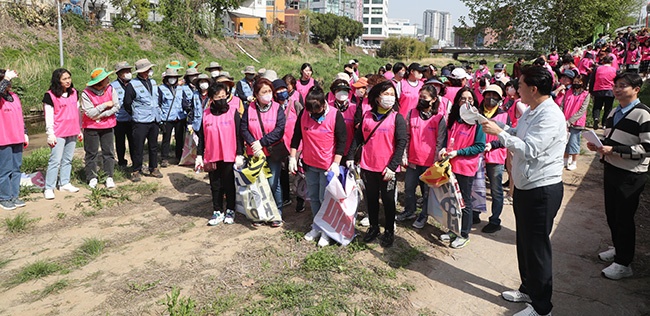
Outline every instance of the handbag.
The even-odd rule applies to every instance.
[[[267,147],[268,156],[268,160],[275,162],[280,162],[284,160],[290,154],[282,139],[277,142],[268,146]],[[266,136],[266,134],[260,112],[256,106],[256,110],[263,136]]]
[[[366,139],[360,144],[355,148],[354,160],[355,162],[359,162],[361,158],[362,151],[362,147],[368,142],[375,132],[383,122],[389,115],[389,113],[386,113],[385,115],[378,123],[370,133]]]

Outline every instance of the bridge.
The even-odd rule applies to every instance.
[[[478,54],[501,55],[507,55],[522,56],[527,59],[531,59],[537,57],[538,53],[533,50],[517,49],[508,49],[486,48],[465,48],[447,47],[442,48],[431,48],[428,53],[435,54],[453,54],[453,59],[458,60],[458,56],[461,54]]]

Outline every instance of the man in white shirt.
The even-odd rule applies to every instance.
[[[551,302],[552,290],[552,252],[549,236],[563,197],[562,171],[563,167],[563,155],[566,143],[566,125],[564,115],[551,97],[553,78],[543,66],[528,66],[522,70],[518,91],[522,98],[522,102],[530,105],[519,120],[517,128],[499,127],[493,120],[482,123],[485,133],[498,136],[500,141],[513,153],[512,174],[515,187],[513,198],[513,205],[516,219],[517,253],[521,284],[518,290],[506,291],[501,294],[507,301],[531,303],[525,309],[514,315],[550,315],[553,306]]]

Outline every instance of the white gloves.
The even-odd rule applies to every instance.
[[[408,157],[406,151],[405,151],[402,158],[402,166],[408,166],[409,162],[408,161]]]
[[[29,144],[29,138],[27,134],[25,134],[24,137],[24,148],[26,148]]]
[[[395,172],[390,169],[387,166],[382,174],[384,175],[383,180],[386,181],[390,181],[395,178]]]
[[[244,157],[240,155],[237,155],[235,159],[234,167],[237,169],[241,169],[244,165]]]
[[[194,131],[192,125],[187,125],[187,129],[190,134],[192,134]]]
[[[251,144],[251,147],[255,156],[262,156],[263,154],[262,148],[263,148],[258,139]]]
[[[253,96],[249,96],[248,98],[247,96],[247,101],[249,102],[253,102],[254,101],[254,97]]]
[[[347,160],[346,163],[346,167],[349,169],[353,169],[355,166],[354,160]]]
[[[54,147],[57,143],[57,139],[55,135],[51,134],[48,134],[47,139],[47,143],[50,147]]]
[[[484,151],[487,152],[491,151],[492,147],[490,142],[486,142],[485,149]]]
[[[340,173],[339,164],[333,161],[328,170],[328,172],[332,172],[334,175],[334,177],[338,177]]]
[[[438,159],[441,160],[445,158],[447,153],[446,150],[446,148],[442,148],[439,152],[438,155]]]
[[[13,70],[7,70],[5,73],[5,80],[6,78],[9,82],[10,81],[18,76],[18,74]]]
[[[200,172],[204,167],[203,159],[201,155],[197,155],[196,159],[195,160],[195,171]]]
[[[288,171],[290,174],[294,174],[297,172],[298,168],[297,163],[297,159],[294,157],[289,157],[288,170]]]
[[[455,151],[452,151],[448,153],[447,152],[447,156],[450,160],[451,159],[457,156],[457,151],[453,150]]]

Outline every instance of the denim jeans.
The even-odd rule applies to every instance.
[[[471,196],[474,177],[470,177],[461,175],[456,175],[457,180],[458,184],[465,206],[462,210],[461,229],[461,236],[464,238],[468,238],[471,229],[473,217],[472,200]]]
[[[304,166],[305,172],[305,177],[307,188],[307,195],[310,200],[310,205],[313,217],[314,218],[320,209],[321,206],[324,199],[325,189],[327,185],[327,177],[325,174],[326,170],[314,167],[309,166],[305,164]]]
[[[498,164],[486,163],[486,175],[490,182],[490,189],[492,201],[491,206],[491,212],[492,214],[489,219],[489,223],[500,225],[501,221],[500,216],[502,212],[504,199],[503,192],[502,180],[504,169],[504,165]]]
[[[18,197],[21,177],[21,173],[20,168],[22,163],[23,147],[23,143],[10,145],[0,146],[0,201],[10,200]]]
[[[114,151],[114,137],[112,128],[106,129],[84,129],[84,140],[86,181],[89,181],[94,178],[98,178],[97,167],[97,162],[99,158],[99,150],[101,146],[101,156],[103,169],[107,177],[113,177],[115,164]]]
[[[57,143],[51,150],[48,166],[46,174],[45,189],[49,189],[53,190],[56,186],[57,182],[57,178],[59,178],[59,183],[62,187],[70,182],[71,165],[76,145],[77,136],[68,136],[70,137],[61,138],[57,137]]]
[[[282,215],[282,206],[283,202],[282,195],[282,188],[280,183],[282,164],[281,162],[274,162],[267,160],[268,165],[271,171],[271,176],[272,177],[268,178],[270,188],[279,211]]]
[[[415,168],[407,168],[405,178],[405,191],[404,189],[405,197],[405,214],[413,214],[416,210],[416,189],[419,185],[424,202],[423,201],[422,213],[427,214],[427,205],[429,188],[425,183],[419,180],[419,176],[426,171],[428,167],[424,166],[415,166]]]

